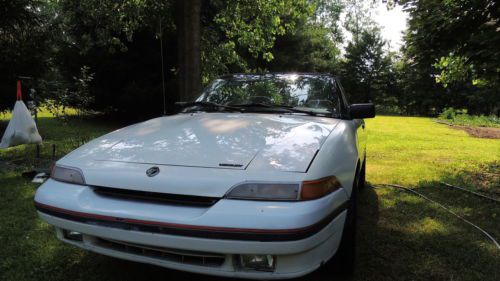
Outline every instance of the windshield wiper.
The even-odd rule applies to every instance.
[[[277,109],[281,111],[279,112],[286,113],[301,113],[310,115],[314,116],[318,115],[314,112],[305,110],[297,109],[291,106],[283,105],[274,105],[259,103],[249,103],[245,104],[241,104],[231,105],[232,107],[249,109],[247,108],[261,108],[272,109],[270,110]]]
[[[202,108],[205,110],[226,111],[237,111],[242,112],[241,108],[239,108],[232,106],[228,106],[210,102],[200,101],[196,101],[192,102],[176,102],[175,105],[180,109],[185,109],[191,107],[197,107]]]

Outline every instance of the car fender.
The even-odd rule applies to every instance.
[[[354,120],[342,120],[330,134],[311,164],[306,176],[306,180],[312,180],[334,175],[338,179],[342,186],[349,196],[351,195],[354,180],[356,176],[356,172],[357,166],[360,160],[360,149],[358,145],[357,133],[358,123]]]

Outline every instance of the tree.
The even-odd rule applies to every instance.
[[[311,0],[314,9],[307,18],[298,19],[296,28],[277,38],[274,46],[272,52],[274,56],[273,60],[260,65],[260,67],[273,71],[325,72],[336,73],[338,69],[341,53],[341,48],[343,37],[340,20],[344,5],[341,0]]]
[[[264,65],[274,60],[273,48],[277,39],[287,34],[293,33],[298,23],[302,23],[313,13],[314,7],[305,0],[236,0],[232,1],[222,0],[212,0],[204,9],[206,13],[203,20],[202,38],[203,42],[202,50],[203,78],[204,84],[217,76],[229,72],[245,72],[259,70]]]
[[[197,98],[201,91],[202,81],[201,54],[201,28],[200,24],[201,10],[201,0],[177,0],[176,5],[177,14],[178,62],[178,92],[180,100],[187,101],[191,101]]]
[[[391,65],[391,60],[384,52],[383,48],[386,43],[381,37],[380,32],[376,27],[370,29],[366,29],[361,32],[357,41],[351,41],[346,48],[345,58],[342,64],[342,70],[343,84],[348,94],[351,102],[381,101],[386,96],[388,87]]]
[[[438,111],[443,108],[449,106],[467,108],[474,113],[489,113],[500,107],[500,94],[499,90],[500,72],[498,65],[500,58],[500,37],[497,32],[500,28],[500,5],[498,1],[488,0],[451,0],[447,1],[429,0],[418,1],[414,0],[399,1],[410,14],[409,27],[406,35],[404,52],[406,61],[415,67],[409,71],[416,71],[415,76],[409,76],[408,84],[413,84],[411,91],[415,96],[415,101],[419,103],[423,100],[429,100],[428,105],[421,104],[420,113],[432,113],[433,109]]]
[[[63,0],[55,2],[56,16],[51,20],[59,39],[54,46],[54,67],[47,82],[48,91],[52,93],[50,99],[63,102],[68,106],[84,106],[72,103],[83,99],[67,96],[80,93],[74,77],[80,77],[82,67],[86,67],[88,73],[93,75],[93,79],[87,87],[90,94],[88,108],[94,110],[115,112],[134,117],[140,116],[147,117],[158,115],[162,112],[162,101],[161,78],[161,66],[159,42],[159,22],[162,22],[165,51],[165,64],[169,67],[176,66],[175,43],[175,27],[171,3],[166,1],[105,1],[89,0],[83,1]],[[169,93],[175,92],[172,81],[173,75],[169,73],[167,87]],[[172,103],[173,99],[167,101]]]
[[[51,20],[58,37],[55,47],[54,69],[51,79],[62,80],[55,85],[62,89],[49,89],[54,93],[78,93],[73,77],[79,77],[82,67],[88,67],[88,72],[93,74],[93,79],[88,88],[93,98],[89,107],[96,110],[119,112],[129,115],[134,114],[144,117],[162,112],[161,93],[161,66],[159,42],[159,23],[162,23],[163,42],[167,84],[167,106],[179,100],[192,100],[201,92],[200,72],[203,84],[226,72],[256,70],[262,60],[268,62],[273,60],[273,46],[278,38],[294,30],[298,21],[308,17],[312,10],[311,5],[305,0],[265,0],[253,1],[245,0],[229,1],[225,0],[195,1],[135,1],[62,0],[53,2],[56,16]]]
[[[337,44],[341,44],[344,38],[342,28],[342,24],[341,17],[346,8],[351,2],[344,0],[311,0],[312,5],[314,5],[315,11],[310,20],[308,21],[316,26],[321,27],[329,31],[331,40]]]
[[[367,0],[352,0],[350,1],[346,1],[345,4],[346,18],[345,16],[344,26],[347,31],[351,33],[352,37],[352,41],[356,43],[360,40],[361,34],[368,28],[375,28],[375,22],[371,19],[371,15],[370,13],[373,7],[375,1]]]
[[[31,0],[0,0],[0,93],[0,111],[10,109],[15,100],[16,81],[19,76],[23,76],[40,77],[48,68],[48,54],[50,50],[50,44],[53,38],[50,32],[51,27],[48,20],[51,16],[47,8],[47,4],[41,1]]]
[[[272,51],[274,59],[270,62],[261,65],[270,71],[277,71],[284,72],[288,71],[309,72],[324,72],[335,73],[338,68],[340,60],[340,49],[330,36],[330,30],[316,24],[304,23],[293,32],[277,38],[276,43]]]

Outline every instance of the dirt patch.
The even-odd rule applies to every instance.
[[[470,135],[474,137],[482,138],[495,139],[500,139],[500,128],[496,128],[478,127],[457,126],[456,126],[450,126],[455,129],[460,129],[465,131]]]
[[[500,139],[500,128],[480,127],[474,127],[464,126],[454,125],[446,122],[440,121],[436,121],[437,123],[442,124],[448,125],[451,128],[465,131],[471,136],[480,138],[495,139]]]

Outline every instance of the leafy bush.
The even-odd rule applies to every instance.
[[[375,106],[377,115],[385,115],[396,116],[403,115],[403,111],[399,106],[395,105],[382,105],[376,104]]]
[[[445,108],[442,113],[439,114],[439,118],[442,119],[446,119],[453,120],[455,117],[456,116],[456,112],[454,108],[450,107],[449,108]]]
[[[491,115],[487,116],[483,115],[478,116],[476,115],[469,115],[466,110],[459,110],[449,107],[451,108],[445,108],[441,114],[439,115],[439,119],[445,120],[455,125],[467,126],[486,127],[500,127],[500,118],[495,115]]]
[[[90,67],[83,65],[80,69],[78,76],[73,76],[71,81],[67,81],[58,76],[57,75],[58,80],[50,81],[42,80],[40,83],[40,88],[45,95],[42,98],[42,104],[51,114],[57,117],[66,117],[68,109],[76,109],[76,114],[81,115],[88,113],[88,109],[94,101],[94,97],[91,92],[91,84],[94,79],[94,73],[92,73]]]

